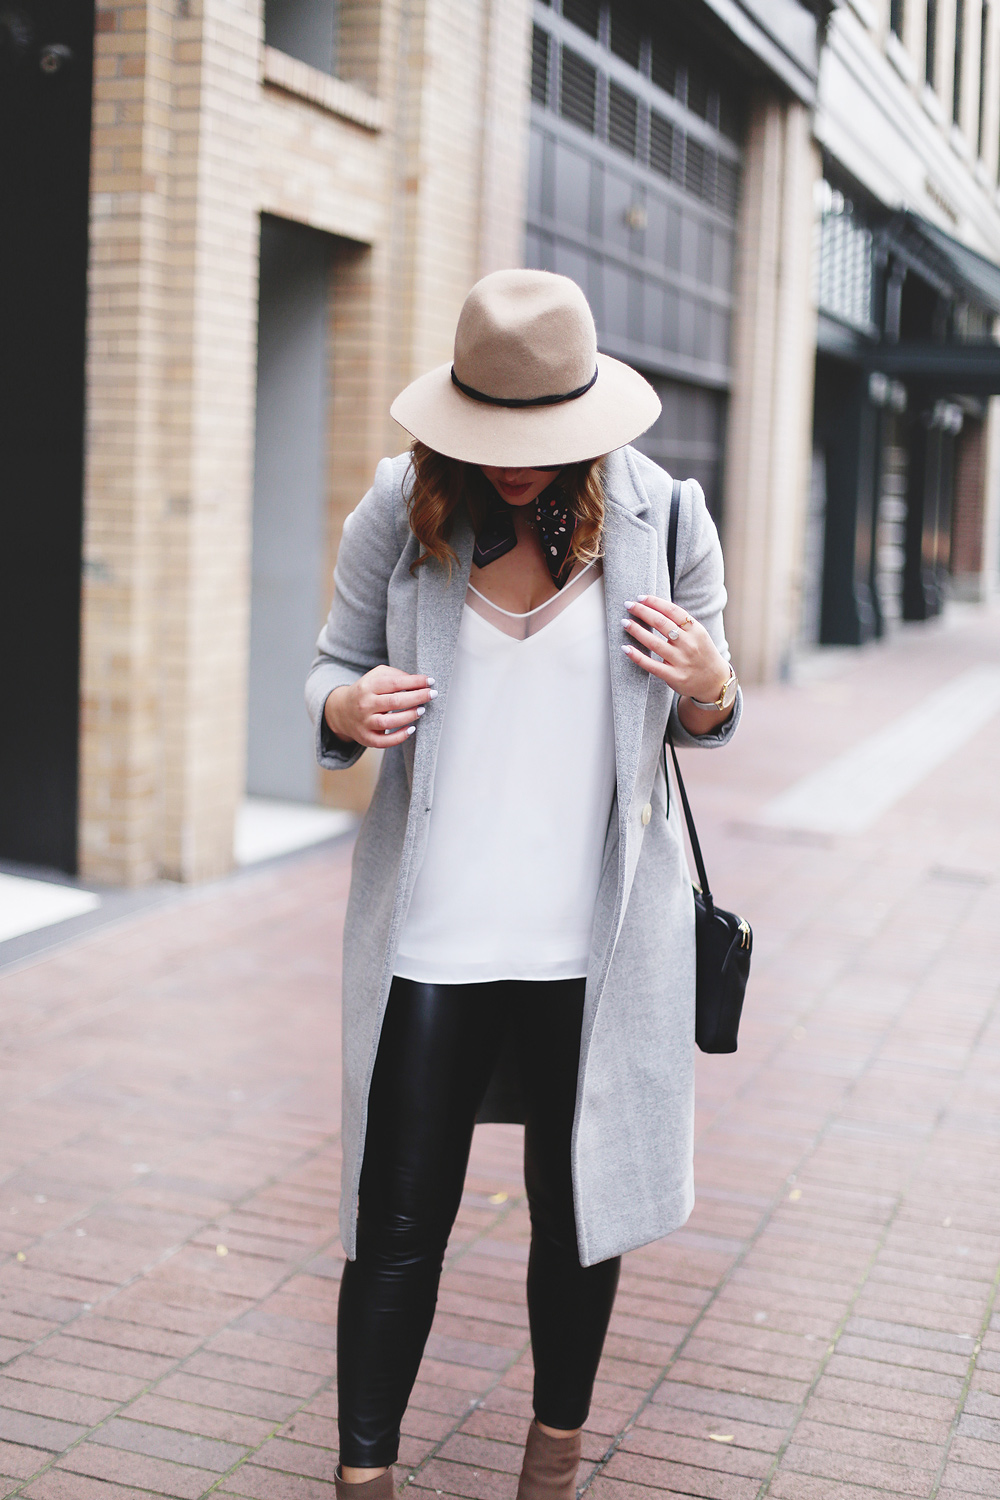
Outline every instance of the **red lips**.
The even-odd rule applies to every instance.
[[[514,499],[518,498],[526,493],[531,487],[530,483],[518,484],[510,484],[502,481],[498,481],[498,487],[504,496]]]

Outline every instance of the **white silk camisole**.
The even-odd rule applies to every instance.
[[[502,611],[469,585],[439,744],[427,845],[399,943],[395,973],[422,982],[467,983],[506,979],[547,980],[586,976],[595,906],[615,785],[615,758],[605,593],[599,564],[591,564],[550,601],[525,615]]]

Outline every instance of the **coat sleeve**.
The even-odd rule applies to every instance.
[[[341,770],[354,764],[364,752],[363,746],[337,738],[323,720],[326,699],[335,688],[355,682],[369,670],[387,661],[386,618],[388,582],[406,544],[407,532],[401,485],[402,461],[385,458],[379,463],[372,488],[345,521],[334,574],[334,594],[328,618],[317,640],[317,653],[305,683],[306,704],[315,729],[316,756],[321,767]]]
[[[702,624],[709,633],[726,661],[731,659],[724,631],[723,612],[727,598],[724,582],[723,556],[716,527],[707,509],[703,491],[697,481],[690,479],[683,482],[678,520],[678,541],[674,601]],[[669,717],[669,731],[676,746],[713,748],[727,743],[738,727],[742,712],[742,692],[739,688],[731,715],[718,729],[701,736],[692,735],[683,727],[678,714],[678,697],[674,698]]]

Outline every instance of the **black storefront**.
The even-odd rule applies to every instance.
[[[76,858],[80,600],[89,167],[94,0],[11,0],[0,17],[0,548],[0,858],[74,870]]]
[[[812,580],[807,579],[806,634],[824,644],[859,644],[883,634],[897,621],[925,620],[940,613],[950,593],[957,473],[972,473],[971,484],[983,485],[983,430],[988,396],[1000,393],[1000,348],[993,339],[995,317],[1000,313],[1000,268],[912,212],[890,213],[836,182],[830,171],[822,184],[817,265],[819,317],[817,348],[811,524],[816,536]]]

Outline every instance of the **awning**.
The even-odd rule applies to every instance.
[[[993,343],[935,343],[919,341],[905,341],[894,344],[879,342],[866,350],[859,361],[870,371],[906,381],[935,394],[981,396],[1000,395],[1000,345]]]
[[[715,14],[733,36],[801,101],[811,106],[815,103],[818,72],[818,53],[823,31],[817,20],[817,13],[824,17],[831,7],[831,0],[820,0],[814,5],[805,0],[702,0],[708,9]]]
[[[985,338],[946,341],[873,339],[820,312],[817,349],[873,373],[878,372],[919,389],[925,397],[1000,395],[1000,344]],[[965,302],[991,315],[1000,315],[1000,266],[909,210],[896,214],[873,233],[877,252],[902,264],[935,288],[943,298]]]
[[[946,296],[957,296],[994,314],[1000,314],[1000,266],[944,232],[912,211],[905,211],[896,215],[875,234],[880,250],[896,257]]]

